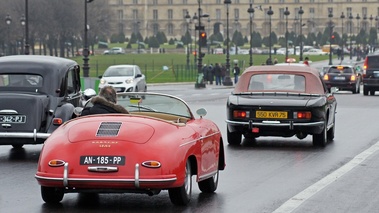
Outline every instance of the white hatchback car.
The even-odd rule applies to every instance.
[[[101,80],[100,79],[99,90],[105,86],[109,85],[115,88],[116,92],[120,93],[123,92],[147,92],[147,86],[145,76],[141,71],[138,65],[114,65],[109,67],[108,67],[102,76],[100,76]]]

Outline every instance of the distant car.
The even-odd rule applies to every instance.
[[[24,55],[8,56],[0,57],[0,145],[11,145],[15,148],[20,148],[25,144],[42,144],[60,124],[75,117],[74,108],[82,105],[82,98],[80,79],[80,67],[75,61],[68,59],[50,56]]]
[[[138,49],[140,50],[135,50],[130,53],[134,54],[144,54],[148,52],[144,49]]]
[[[354,94],[360,93],[360,89],[361,79],[362,79],[361,74],[357,71],[355,67],[350,65],[335,65],[329,67],[328,71],[324,74],[323,79],[329,90],[333,87],[337,87],[339,91],[340,90],[350,91]]]
[[[147,92],[147,86],[145,76],[141,71],[138,65],[114,65],[107,68],[104,73],[100,78],[99,90],[105,86],[105,85],[109,85],[114,87],[117,92]]]
[[[125,54],[125,50],[121,47],[115,47],[113,48],[109,49],[111,50],[106,50],[102,53],[105,55],[116,54]]]
[[[303,52],[303,55],[327,55],[330,53],[324,52],[320,49],[310,49],[305,52]]]
[[[365,96],[370,94],[371,95],[375,95],[375,91],[379,91],[379,53],[375,53],[366,56],[363,66],[363,93]]]
[[[333,140],[335,131],[335,117],[337,102],[333,94],[329,92],[317,70],[308,66],[299,66],[278,65],[274,66],[254,66],[247,68],[240,77],[232,93],[228,98],[227,103],[227,140],[230,145],[240,145],[242,135],[249,141],[254,144],[257,137],[266,136],[291,137],[295,135],[300,139],[304,139],[308,135],[313,135],[313,146],[325,146],[328,140]]]
[[[83,116],[65,123],[47,139],[41,152],[35,177],[41,187],[41,197],[47,203],[59,203],[63,198],[65,193],[135,193],[146,194],[150,196],[157,195],[163,190],[168,190],[168,196],[174,205],[186,205],[191,201],[193,179],[197,182],[199,188],[202,193],[212,193],[217,190],[219,179],[219,171],[225,169],[225,158],[224,147],[221,132],[214,122],[205,118],[206,111],[203,107],[196,111],[198,117],[194,116],[189,106],[183,100],[170,95],[154,93],[131,93],[127,95],[118,94],[118,104],[126,108],[130,114],[107,114]],[[196,176],[195,180],[192,176]]]

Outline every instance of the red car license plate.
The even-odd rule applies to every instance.
[[[125,165],[125,156],[80,156],[80,165]]]

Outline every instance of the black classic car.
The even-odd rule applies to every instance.
[[[268,136],[291,137],[295,135],[300,139],[304,139],[308,135],[313,135],[313,146],[325,146],[328,140],[334,139],[335,125],[335,115],[337,103],[334,94],[329,92],[317,70],[307,66],[298,66],[278,65],[276,66],[256,66],[247,68],[241,76],[234,90],[227,100],[227,135],[228,143],[232,145],[236,145],[240,144],[242,135],[247,139],[255,143],[255,138],[262,136]],[[334,93],[335,88],[331,88]]]
[[[361,81],[362,78],[361,73],[356,70],[355,66],[349,65],[332,65],[334,66],[330,66],[328,70],[324,73],[323,78],[324,81],[330,92],[330,88],[335,87],[337,87],[339,91],[340,90],[350,91],[354,94],[359,94],[360,92],[360,87],[362,80]]]
[[[48,136],[62,123],[74,117],[74,108],[81,105],[80,67],[75,61],[68,59],[50,56],[22,55],[10,56],[0,57],[0,145],[11,145],[15,148],[20,148],[25,144],[38,144],[43,143]]]

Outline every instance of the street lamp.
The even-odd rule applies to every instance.
[[[286,7],[286,11],[285,9],[284,14],[286,18],[286,27],[285,40],[286,44],[285,45],[286,49],[285,60],[287,63],[288,55],[288,15],[290,15],[290,10],[289,12],[288,7]]]
[[[189,24],[191,20],[191,16],[190,16],[188,11],[187,11],[185,16],[186,24],[187,22],[186,36],[189,32]],[[187,69],[189,69],[190,57],[189,59],[190,55],[189,57],[190,53],[189,46],[189,41],[187,41],[187,58],[186,62],[187,66]]]
[[[361,52],[359,46],[358,41],[358,39],[356,43],[357,47],[357,57],[356,61],[360,61],[361,54],[359,53]],[[360,33],[359,22],[360,19],[359,12],[356,17],[357,21],[357,36],[355,37],[358,37]]]
[[[344,37],[343,35],[344,31],[343,33],[344,25],[344,20],[345,16],[343,12],[342,13],[340,17],[342,21],[342,33],[341,31],[342,37],[342,46],[341,44],[342,48],[341,55],[341,60],[344,60]]]
[[[328,13],[329,21],[329,32],[330,30],[329,34],[330,32],[329,39],[329,65],[332,65],[332,43],[331,45],[332,41],[332,27],[333,29],[332,22],[332,16],[333,18],[332,10],[329,10],[329,15]]]
[[[201,49],[202,46],[199,42],[198,49],[198,76],[197,80],[195,84],[195,88],[205,88],[205,84],[203,80],[202,71],[202,60],[203,54],[202,56]],[[199,40],[200,42],[202,32],[205,29],[203,25],[202,27],[201,18],[204,17],[209,17],[209,15],[208,14],[204,14],[202,13],[201,4],[201,0],[198,0],[198,20],[198,24],[195,30],[198,30],[198,34]]]
[[[231,82],[230,71],[230,57],[229,53],[230,49],[229,44],[230,40],[229,42],[229,5],[231,4],[231,0],[224,0],[224,5],[225,3],[227,9],[226,32],[226,37],[227,35],[226,42],[227,46],[226,51],[226,75],[224,79],[223,85],[228,86],[234,85],[233,84],[232,80]]]
[[[25,17],[23,14],[20,19],[20,24],[23,26],[25,26]],[[25,35],[23,32],[22,43],[21,49],[22,48],[21,52],[24,52],[24,46],[23,48],[24,43]]]
[[[195,40],[194,49],[194,63],[196,66],[197,58],[197,49],[195,48],[197,48],[196,44],[197,46],[196,32],[197,28],[196,30],[196,26],[198,18],[197,13],[194,13],[193,19],[194,21],[194,40],[195,38],[194,42]]]
[[[11,16],[8,14],[5,19],[6,25],[7,23],[8,31],[7,39],[8,41],[8,46],[7,50],[8,48],[8,54],[6,55],[9,55],[11,51],[11,47],[10,36],[10,25],[12,21]]]
[[[209,37],[211,34],[211,29],[210,25],[211,19],[209,16],[207,21],[208,23],[208,33],[207,33]],[[212,53],[211,52],[210,49],[210,45],[211,45],[210,41],[208,42],[207,40],[207,46],[208,54]]]
[[[298,12],[300,21],[300,55],[299,60],[302,61],[303,61],[303,49],[302,34],[302,26],[303,28],[302,21],[302,16],[304,12],[305,11],[301,8],[303,7],[301,5],[300,8]]]
[[[350,60],[352,60],[352,51],[353,53],[352,44],[352,23],[353,17],[351,12],[349,16],[350,24]]]
[[[88,40],[88,27],[89,29],[87,22],[87,4],[93,1],[94,0],[84,0],[84,45],[82,53],[84,57],[83,58],[83,73],[84,77],[89,77],[89,70],[90,68],[88,62],[89,60],[88,55],[89,57]]]
[[[272,65],[272,58],[271,53],[272,55],[271,50],[272,46],[271,44],[272,40],[271,29],[272,25],[271,21],[271,17],[273,14],[274,13],[271,6],[269,6],[269,10],[267,11],[267,15],[269,15],[269,61],[268,65]]]
[[[29,33],[28,24],[29,26],[28,21],[28,0],[25,0],[25,55],[29,55]]]
[[[247,11],[249,13],[250,23],[249,21],[250,25],[250,47],[249,54],[250,60],[249,65],[251,66],[253,65],[252,50],[252,23],[253,16],[255,11],[253,7],[252,8],[252,3],[250,3],[250,6]]]

